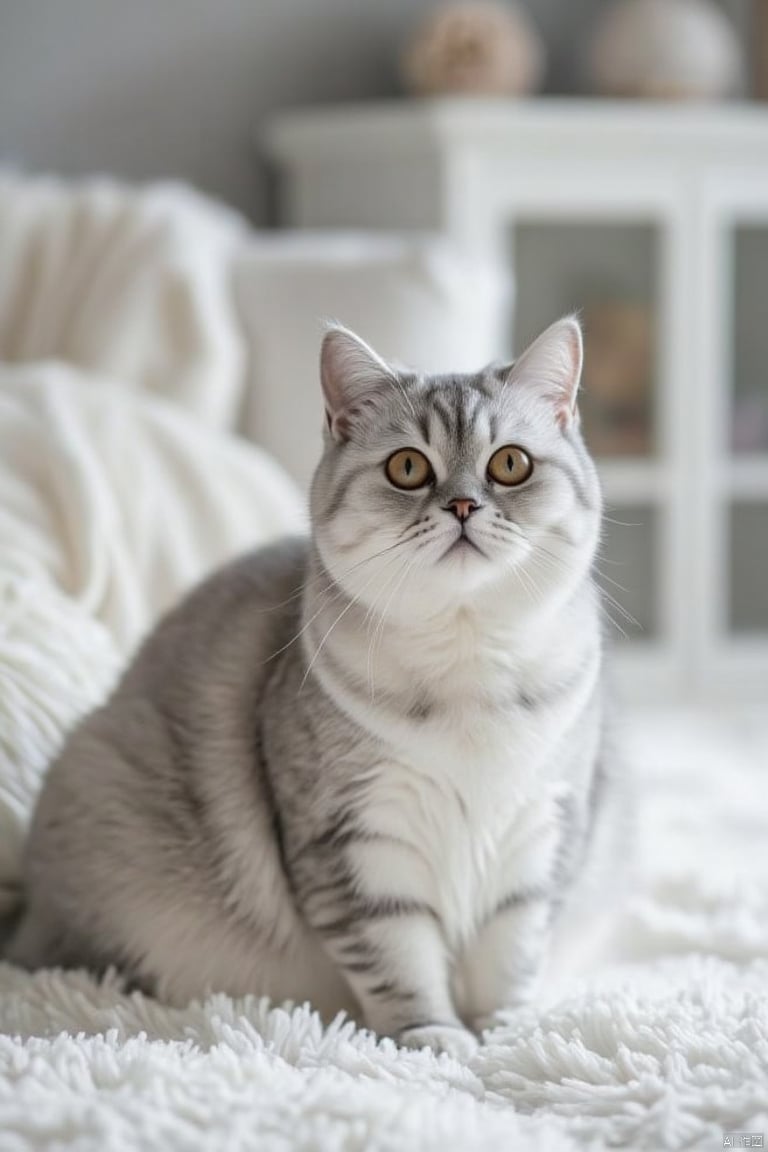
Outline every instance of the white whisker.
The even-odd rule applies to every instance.
[[[322,595],[331,588],[359,568],[386,554],[416,538],[420,533],[415,531],[407,537],[399,539],[392,544],[358,561],[336,576],[329,579],[326,585],[317,595]],[[311,586],[314,582],[330,574],[324,571],[304,582],[293,591],[286,599],[266,608],[258,609],[259,614],[272,612],[286,606],[303,595]],[[409,526],[406,531],[416,528],[420,522]]]
[[[380,643],[383,632],[385,620],[395,594],[402,586],[408,574],[418,559],[416,555],[404,564],[404,569],[400,577],[388,599],[380,615],[376,629],[374,630],[372,642],[369,648],[368,659],[368,670],[372,704],[374,701],[374,681],[373,674],[377,637]]]
[[[311,659],[305,672],[299,687],[299,694],[300,694],[312,669],[326,642],[337,625],[350,609],[358,603],[361,595],[373,582],[381,573],[375,572],[363,586],[358,594],[353,597],[334,621],[326,632]]]

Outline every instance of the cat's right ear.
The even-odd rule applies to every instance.
[[[338,441],[348,440],[356,420],[376,410],[384,386],[396,380],[394,374],[387,364],[358,336],[342,326],[334,325],[327,330],[322,343],[320,362],[320,373],[328,426],[331,436]]]
[[[551,325],[533,342],[512,366],[507,379],[522,389],[526,388],[550,402],[558,424],[564,428],[573,423],[578,423],[577,396],[583,364],[583,338],[580,324],[576,315],[568,315]]]

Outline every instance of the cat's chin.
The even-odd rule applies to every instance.
[[[488,557],[485,551],[474,541],[470,537],[465,535],[461,535],[451,543],[442,555],[441,560],[457,560],[462,563],[466,563],[475,558],[479,557],[487,561]]]
[[[443,555],[431,565],[429,579],[426,591],[429,608],[439,603],[444,607],[455,606],[457,601],[469,601],[504,578],[504,569],[492,558],[469,547],[463,546],[448,555]]]

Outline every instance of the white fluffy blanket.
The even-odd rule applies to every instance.
[[[7,174],[0,177],[0,359],[13,364],[60,360],[107,379],[120,388],[153,392],[179,403],[211,426],[233,427],[241,403],[245,365],[245,343],[233,307],[232,261],[245,229],[238,217],[182,186],[169,184],[136,191],[106,179],[69,183],[50,178],[27,179]]]
[[[0,909],[11,900],[25,826],[44,769],[68,725],[103,696],[126,656],[158,614],[210,568],[245,550],[303,526],[303,508],[291,483],[270,459],[250,445],[211,431],[170,405],[125,391],[63,365],[46,364],[19,368],[0,368]]]
[[[321,1150],[450,1150],[599,1148],[608,1145],[649,1149],[722,1148],[723,1131],[768,1132],[768,962],[768,864],[763,846],[768,808],[763,778],[768,745],[765,722],[743,720],[738,729],[703,717],[638,717],[627,736],[644,773],[639,812],[643,844],[638,895],[622,915],[626,962],[549,989],[545,1002],[502,1021],[466,1068],[447,1058],[395,1049],[339,1021],[324,1030],[310,1010],[216,996],[182,1010],[171,1010],[137,994],[123,995],[114,980],[98,985],[82,974],[42,973],[32,976],[0,965],[0,1073],[0,1148],[22,1152],[42,1147],[123,1152],[134,1149]]]

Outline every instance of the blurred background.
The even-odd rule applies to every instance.
[[[276,456],[301,486],[307,483],[318,450],[320,418],[315,365],[321,320],[330,315],[356,328],[384,354],[429,370],[469,368],[514,353],[560,314],[578,308],[586,329],[586,361],[582,410],[588,442],[601,463],[608,508],[600,568],[627,690],[644,698],[707,701],[768,699],[768,106],[768,8],[766,0],[548,0],[448,3],[425,0],[154,0],[0,0],[0,164],[33,183],[37,172],[83,181],[102,173],[131,185],[184,181],[245,217],[231,279],[248,351],[243,394],[232,426]]]
[[[0,9],[0,146],[3,161],[21,163],[27,168],[73,174],[107,171],[136,181],[179,175],[237,207],[259,226],[274,221],[266,161],[255,145],[268,114],[287,106],[402,97],[401,62],[403,50],[423,19],[442,6],[434,0],[220,0],[134,0],[130,5],[113,0],[1,0]],[[588,61],[591,39],[612,0],[526,0],[523,6],[546,44],[547,62],[540,86],[544,93],[566,95],[593,93]],[[723,0],[722,7],[751,56],[752,0]]]

